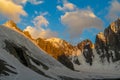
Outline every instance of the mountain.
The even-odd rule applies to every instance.
[[[71,61],[69,61],[69,56],[76,56],[77,54],[77,48],[73,46],[64,40],[58,38],[54,38],[46,39],[38,38],[36,41],[39,47],[46,51],[48,53],[53,57],[69,68],[73,70],[74,69]]]
[[[56,38],[46,39],[42,39],[43,42],[42,42],[38,40],[38,44],[41,48],[47,52],[67,67],[73,70],[88,72],[97,73],[115,74],[119,74],[120,70],[120,66],[119,68],[120,62],[120,48],[119,50],[120,44],[120,37],[119,39],[120,31],[120,19],[119,19],[114,22],[111,23],[104,31],[105,32],[101,32],[96,35],[95,43],[94,44],[88,39],[82,41],[75,46],[73,46],[64,40],[63,40]],[[43,45],[41,44],[39,43],[43,43]]]
[[[54,58],[56,58],[57,60],[58,56],[62,55],[62,54],[65,54],[66,56],[69,56],[69,55],[77,55],[75,51],[76,51],[76,48],[64,40],[58,38],[42,39],[41,38],[38,38],[36,41],[37,41],[37,44],[41,47],[46,51],[51,54],[50,55],[52,55]],[[43,43],[42,45],[41,43]],[[51,50],[50,48],[52,48]],[[51,51],[52,50],[52,51]],[[56,54],[57,53],[57,54]],[[56,54],[56,55],[55,54]]]
[[[115,20],[117,21],[111,23],[104,31],[105,32],[101,32],[96,35],[95,43],[94,44],[89,40],[85,40],[81,42],[77,45],[78,49],[82,50],[81,51],[80,55],[77,56],[78,60],[81,64],[79,65],[74,65],[74,69],[80,71],[84,71],[100,73],[105,73],[107,74],[113,72],[111,73],[119,74],[120,70],[120,47],[119,49],[120,45],[120,19]]]
[[[64,40],[63,40],[56,38],[46,39],[42,39],[43,42],[39,41],[39,38],[38,41],[38,45],[44,50],[54,57],[56,59],[67,67],[73,70],[95,73],[116,74],[116,75],[120,73],[120,66],[119,68],[120,62],[120,57],[119,53],[120,51],[119,47],[120,41],[119,43],[120,37],[119,39],[120,29],[120,19],[119,19],[114,22],[111,23],[104,31],[105,32],[101,32],[96,35],[95,43],[94,44],[88,39],[82,41],[75,46],[73,46]],[[41,44],[39,43],[43,43],[43,45]]]
[[[25,32],[19,29],[16,24],[12,21],[8,21],[6,26],[6,24],[0,26],[0,75],[0,80],[49,80],[77,80],[86,79],[84,80],[90,79],[88,80],[95,79],[119,79],[120,72],[119,67],[120,63],[119,60],[114,61],[110,63],[105,59],[102,63],[99,53],[97,51],[100,47],[102,51],[101,47],[103,43],[106,47],[106,41],[107,41],[105,36],[104,33],[99,33],[96,37],[96,41],[94,45],[89,39],[81,42],[76,46],[73,46],[64,40],[57,38],[46,39],[38,38],[37,40],[33,39],[29,33],[30,32]],[[104,41],[105,38],[105,43],[100,42],[100,41]],[[101,54],[105,54],[106,52],[105,53],[101,53]]]
[[[78,80],[86,78],[88,78],[89,77],[86,77],[79,72],[74,72],[69,69],[68,69],[61,64],[56,60],[50,56],[44,51],[40,48],[25,35],[24,34],[17,31],[9,27],[1,26],[0,27],[0,80],[37,80],[35,79],[40,80]],[[87,74],[85,75],[87,76]],[[82,76],[79,76],[80,75]]]
[[[32,43],[33,42],[45,51],[50,55],[56,59],[69,68],[73,70],[74,70],[72,62],[70,61],[68,56],[73,55],[73,52],[75,56],[76,54],[76,48],[64,40],[58,38],[44,39],[40,38],[36,39],[36,40],[32,38],[28,31],[23,31],[18,28],[16,24],[16,22],[15,24],[12,20],[8,20],[10,21],[7,21],[4,25],[17,31],[23,34],[25,34],[25,36],[27,36],[31,41],[32,39]],[[63,58],[64,57],[66,58]]]
[[[109,25],[108,28],[107,28],[103,31],[105,32],[100,35],[102,35],[100,39],[98,34],[97,38],[96,36],[96,48],[97,52],[100,56],[102,62],[104,62],[105,58],[108,60],[106,61],[110,63],[111,62],[115,62],[120,60],[120,47],[119,49],[120,45],[120,19],[117,20]]]

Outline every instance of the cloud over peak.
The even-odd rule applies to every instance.
[[[102,29],[103,24],[101,20],[97,17],[91,9],[90,7],[85,8],[83,9],[79,8],[75,5],[74,4],[69,2],[65,0],[63,3],[63,7],[59,6],[59,5],[57,6],[58,10],[62,11],[64,12],[64,16],[63,14],[60,19],[61,19],[61,23],[67,27],[67,31],[70,36],[70,38],[76,38],[80,37],[81,34],[84,29],[89,28],[93,28]]]
[[[40,15],[40,16],[35,17],[33,21],[34,25],[37,27],[43,26],[47,27],[49,23],[44,16]]]
[[[38,15],[40,16],[36,16],[33,21],[34,25],[34,27],[30,26],[27,26],[25,30],[24,28],[24,31],[28,31],[34,39],[41,38],[46,38],[57,37],[57,32],[55,32],[51,31],[48,27],[49,22],[47,20],[43,15]]]
[[[102,21],[97,17],[96,16],[91,10],[87,9],[85,10],[79,10],[71,12],[67,12],[62,16],[61,17],[61,22],[65,25],[66,25],[70,35],[70,37],[74,38],[80,36],[80,35],[85,28],[98,28],[98,29],[102,28]]]

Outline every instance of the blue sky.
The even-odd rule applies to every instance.
[[[29,31],[33,38],[39,38],[37,37],[47,38],[58,37],[66,40],[72,43],[77,43],[81,41],[81,40],[88,39],[92,40],[94,42],[96,34],[101,31],[102,31],[113,21],[117,19],[120,15],[120,0],[0,0],[0,24],[2,24],[8,20],[10,20],[10,19],[16,22],[20,29],[21,28],[23,30]]]

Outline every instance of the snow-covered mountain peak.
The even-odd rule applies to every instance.
[[[77,52],[77,48],[73,46],[69,43],[64,40],[58,38],[54,38],[46,39],[38,38],[36,41],[39,46],[44,50],[48,52],[50,54],[56,58],[57,57],[63,54],[70,56],[71,55],[77,55],[76,50]]]
[[[47,41],[51,43],[56,47],[64,46],[61,44],[63,44],[63,40],[62,40],[58,38],[52,38],[44,40]]]
[[[59,38],[51,38],[44,40],[47,41],[51,43],[56,47],[67,47],[69,44],[70,46],[70,44],[66,42],[66,41]]]
[[[93,42],[88,39],[87,39],[85,40],[84,40],[81,42],[77,44],[77,46],[82,52],[83,50],[86,45],[90,45],[90,48],[94,48],[94,44],[92,43]]]
[[[46,39],[46,41],[53,42],[58,42],[58,43],[63,40],[59,38],[48,38],[50,39]]]

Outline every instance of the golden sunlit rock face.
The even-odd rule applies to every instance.
[[[36,41],[40,48],[41,48],[52,56],[57,59],[57,57],[61,55],[64,51],[62,49],[54,47],[50,42],[46,42],[46,41],[40,38],[39,37]]]
[[[33,40],[31,36],[28,31],[23,31],[23,33],[31,39]]]
[[[21,30],[17,27],[16,23],[13,22],[15,21],[10,20],[8,21],[4,24],[2,25],[4,25],[11,28],[15,29],[21,32],[23,31]]]
[[[96,37],[105,43],[106,43],[106,39],[103,32],[99,32],[101,33],[98,33]]]
[[[10,20],[5,23],[3,25],[16,30],[24,34],[29,38],[32,40],[34,40],[31,36],[29,32],[27,31],[23,31],[19,28],[18,28],[16,23],[14,21]]]
[[[94,44],[88,39],[87,39],[83,41],[78,44],[77,46],[82,52],[84,47],[84,46],[88,44],[90,45],[90,48],[94,48]]]
[[[77,49],[75,49],[77,48],[68,43],[64,40],[59,40],[63,42],[61,44],[60,46],[58,41],[58,43],[49,41],[44,39],[38,38],[36,41],[36,42],[40,47],[41,48],[44,50],[56,59],[58,59],[58,57],[64,54],[64,55],[68,56],[73,55],[77,55],[75,54]],[[57,46],[57,44],[58,44],[58,45]]]

